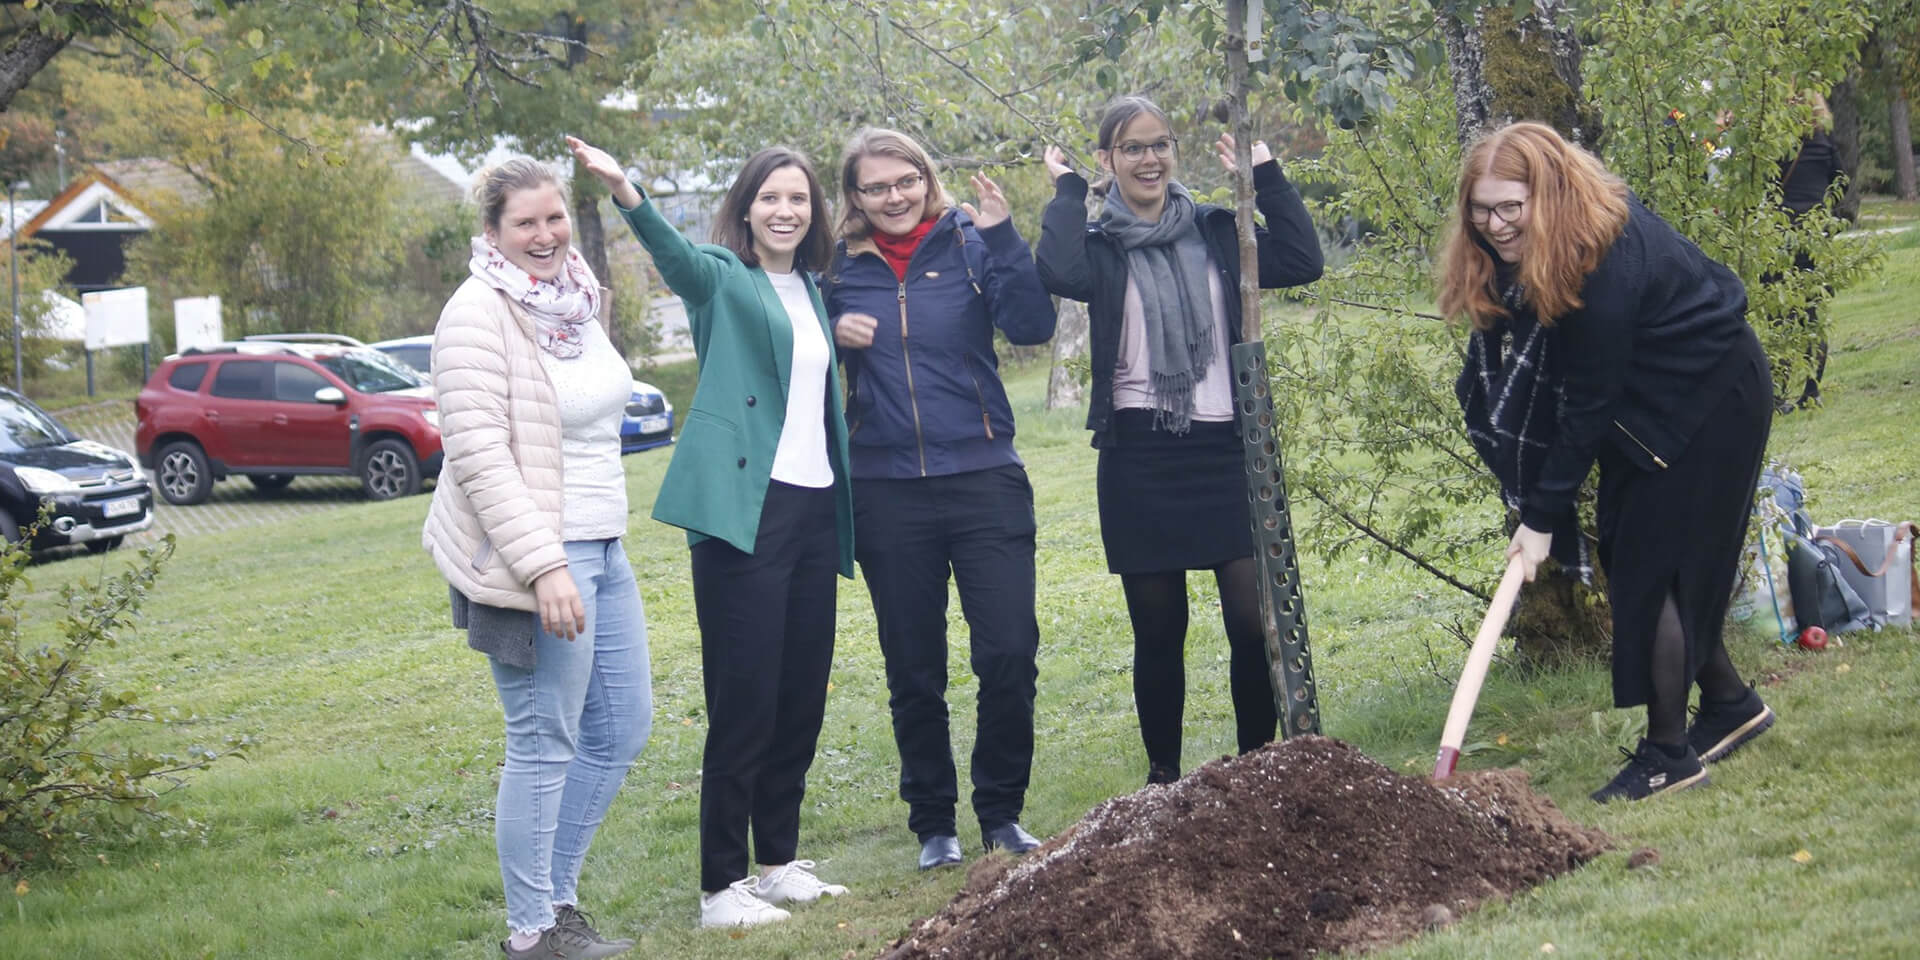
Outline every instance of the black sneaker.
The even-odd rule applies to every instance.
[[[1671,758],[1659,747],[1642,737],[1635,751],[1620,750],[1627,758],[1620,773],[1608,784],[1590,796],[1594,801],[1603,804],[1616,799],[1638,800],[1707,783],[1707,773],[1696,752],[1690,746],[1683,757]]]
[[[555,908],[556,926],[567,927],[581,932],[593,943],[630,949],[636,943],[632,939],[622,938],[609,940],[600,934],[592,925],[590,916],[571,904],[562,904]]]
[[[1775,720],[1775,714],[1750,686],[1743,699],[1729,703],[1714,703],[1703,699],[1694,714],[1694,719],[1687,731],[1688,742],[1704,763],[1714,763],[1724,758],[1771,727]]]

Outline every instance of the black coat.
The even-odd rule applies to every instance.
[[[1803,139],[1798,155],[1781,165],[1783,204],[1796,216],[1802,215],[1822,203],[1829,188],[1843,173],[1837,147],[1825,132],[1817,132]]]
[[[1092,386],[1086,427],[1094,432],[1093,446],[1101,447],[1111,424],[1113,375],[1117,365],[1127,279],[1127,258],[1119,245],[1086,219],[1087,181],[1075,173],[1063,173],[1056,182],[1056,196],[1045,209],[1036,258],[1041,280],[1051,294],[1089,303],[1089,337]],[[1256,229],[1261,288],[1275,288],[1308,284],[1319,278],[1324,267],[1318,237],[1298,192],[1286,179],[1275,160],[1254,167],[1255,204],[1267,224]],[[1227,297],[1229,342],[1239,343],[1242,317],[1238,293],[1240,262],[1234,210],[1203,203],[1196,212],[1212,261],[1219,271]]]

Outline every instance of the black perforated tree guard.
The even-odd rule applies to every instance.
[[[1274,428],[1275,423],[1263,342],[1257,339],[1232,346],[1231,356],[1249,496],[1250,514],[1261,584],[1261,611],[1269,669],[1283,738],[1320,732],[1320,719],[1308,640],[1307,621],[1286,492],[1281,452]]]

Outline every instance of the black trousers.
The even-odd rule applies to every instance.
[[[712,538],[692,546],[692,576],[702,647],[703,678],[709,727],[704,749],[700,809],[701,890],[713,893],[748,875],[748,834],[751,827],[756,862],[767,865],[787,863],[796,857],[800,806],[823,719],[834,640],[838,551],[833,490],[795,487],[775,481],[769,486],[752,555]]]
[[[901,760],[900,796],[909,806],[908,826],[920,839],[956,833],[957,780],[946,705],[948,573],[957,586],[969,630],[970,665],[979,682],[976,735],[971,759],[972,805],[981,825],[991,827],[1019,819],[1032,764],[1038,630],[1035,608],[1035,526],[1031,485],[1022,466],[1013,465],[935,478],[855,480],[856,552],[872,597],[887,674],[894,731]]]

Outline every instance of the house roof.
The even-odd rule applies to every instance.
[[[19,226],[19,236],[28,238],[41,231],[80,231],[137,232],[152,229],[151,216],[126,188],[96,166],[90,168]]]

